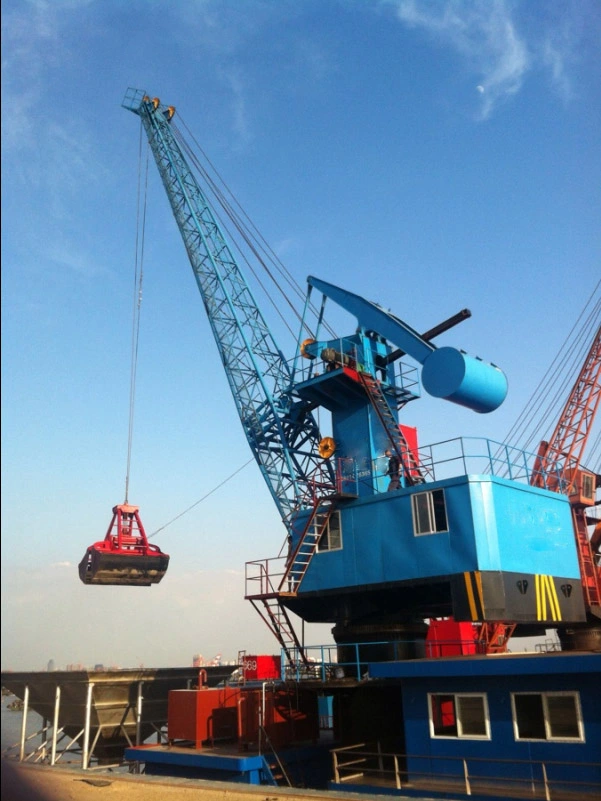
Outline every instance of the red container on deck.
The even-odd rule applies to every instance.
[[[242,664],[242,670],[243,676],[246,681],[275,679],[281,679],[281,657],[272,655],[255,655],[251,656],[244,656]]]
[[[477,634],[474,625],[470,622],[458,622],[451,618],[446,619],[432,619],[429,625],[426,640],[426,657],[439,657],[471,654],[475,654],[477,650],[476,638]]]

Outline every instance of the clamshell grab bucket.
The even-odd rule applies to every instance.
[[[149,543],[139,516],[138,507],[122,504],[113,508],[113,516],[104,540],[96,542],[88,548],[79,566],[79,577],[84,584],[133,586],[149,586],[160,582],[167,570],[169,562],[169,556],[161,551],[159,547]]]

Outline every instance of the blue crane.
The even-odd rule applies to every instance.
[[[580,582],[568,500],[555,493],[529,485],[531,456],[485,440],[481,452],[471,454],[472,445],[458,441],[456,451],[437,460],[432,445],[427,453],[418,447],[417,432],[399,422],[399,409],[419,396],[416,384],[396,361],[405,353],[421,366],[422,385],[429,394],[484,414],[495,410],[504,401],[508,382],[499,368],[452,347],[437,348],[430,340],[467,316],[460,314],[422,335],[381,306],[317,278],[308,277],[307,311],[313,289],[323,294],[315,336],[303,341],[292,365],[278,347],[209,204],[190,167],[172,121],[176,110],[139,90],[129,88],[122,105],[141,119],[196,279],[246,437],[286,527],[289,540],[288,556],[248,563],[246,596],[264,619],[292,661],[308,661],[287,613],[292,611],[304,621],[334,623],[333,633],[342,655],[347,643],[424,636],[424,619],[449,616],[481,626],[490,647],[502,647],[518,624],[524,633],[537,633],[554,624],[580,624],[586,620],[582,595],[571,590]],[[344,338],[320,338],[327,298],[357,318],[354,333]],[[382,461],[393,451],[400,468],[397,492],[390,492]],[[322,437],[312,411],[320,407],[331,414],[332,436]],[[478,469],[467,468],[472,456]]]

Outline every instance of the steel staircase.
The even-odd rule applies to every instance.
[[[258,598],[249,597],[248,599],[278,640],[287,657],[288,661],[291,665],[295,664],[293,652],[297,653],[305,666],[309,664],[302,645],[293,627],[286,609],[279,600],[279,593],[274,592]]]
[[[369,374],[364,372],[359,372],[358,375],[377,414],[387,435],[392,447],[400,460],[403,470],[403,481],[408,484],[419,484],[424,482],[424,466],[419,464],[414,453],[410,449],[378,381]]]
[[[299,586],[316,551],[320,539],[336,506],[333,499],[322,500],[317,497],[302,535],[299,540],[297,547],[289,557],[286,570],[278,588],[278,593],[284,596],[293,597],[297,596]]]
[[[582,583],[585,601],[590,612],[597,617],[601,617],[601,568],[595,564],[592,549],[591,543],[588,537],[588,531],[585,510],[573,507],[572,512]]]
[[[292,782],[287,772],[284,764],[276,751],[265,727],[261,724],[258,729],[268,748],[262,755],[263,761],[263,767],[262,771],[267,785],[276,786],[284,786],[293,787]],[[271,758],[267,757],[271,754]]]

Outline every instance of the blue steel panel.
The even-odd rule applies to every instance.
[[[425,660],[413,667],[412,674],[394,673],[403,676],[402,686],[406,741],[411,743],[411,754],[467,758],[491,758],[485,774],[502,778],[506,776],[507,764],[496,763],[491,760],[515,760],[512,776],[528,775],[518,773],[519,760],[576,762],[564,767],[563,779],[600,781],[599,769],[584,763],[598,762],[601,749],[601,723],[598,712],[598,690],[601,655],[565,655],[564,659],[548,653],[534,657],[510,656],[506,658],[462,659],[459,670],[454,669],[456,660],[430,660],[436,667],[424,675]],[[511,692],[547,692],[551,691],[576,691],[580,693],[585,742],[516,741],[512,723]],[[430,738],[427,693],[486,693],[490,719],[490,740],[483,741],[466,738]],[[439,770],[461,770],[461,762],[434,761],[432,767]],[[408,759],[409,772],[423,770],[423,760]],[[503,661],[503,669],[491,664]]]
[[[357,500],[341,507],[343,550],[315,554],[303,580],[302,592],[420,579],[477,570],[534,573],[579,579],[579,569],[569,504],[563,496],[490,476],[464,476],[420,487],[419,491],[443,488],[445,493],[449,532],[414,536],[410,496],[416,492],[414,488]]]
[[[561,494],[530,487],[524,484],[496,479],[492,482],[498,548],[501,569],[508,571],[521,571],[574,578],[580,581],[580,573],[571,510],[567,497]],[[490,569],[480,555],[480,529],[476,527],[477,532],[480,566],[482,570]],[[471,484],[473,493],[476,486],[475,482]]]
[[[234,756],[227,754],[208,753],[188,748],[179,748],[160,746],[150,747],[149,746],[125,748],[125,760],[139,761],[147,763],[168,764],[229,771],[236,771],[242,773],[248,773],[254,770],[260,770],[263,765],[263,760],[260,755],[240,756]]]
[[[331,588],[340,588],[394,581],[403,581],[443,575],[477,569],[476,549],[471,522],[468,485],[466,479],[452,479],[427,487],[444,487],[447,501],[447,514],[451,531],[415,537],[411,507],[411,490],[401,490],[354,502],[341,508],[343,550],[323,553],[316,553],[303,580],[302,592]]]
[[[563,676],[590,674],[601,677],[601,654],[565,652],[545,654],[520,654],[496,655],[493,660],[488,656],[471,656],[460,659],[428,659],[373,663],[369,665],[370,678],[417,678],[430,679],[465,678],[469,681],[473,676],[539,676],[543,674]]]

